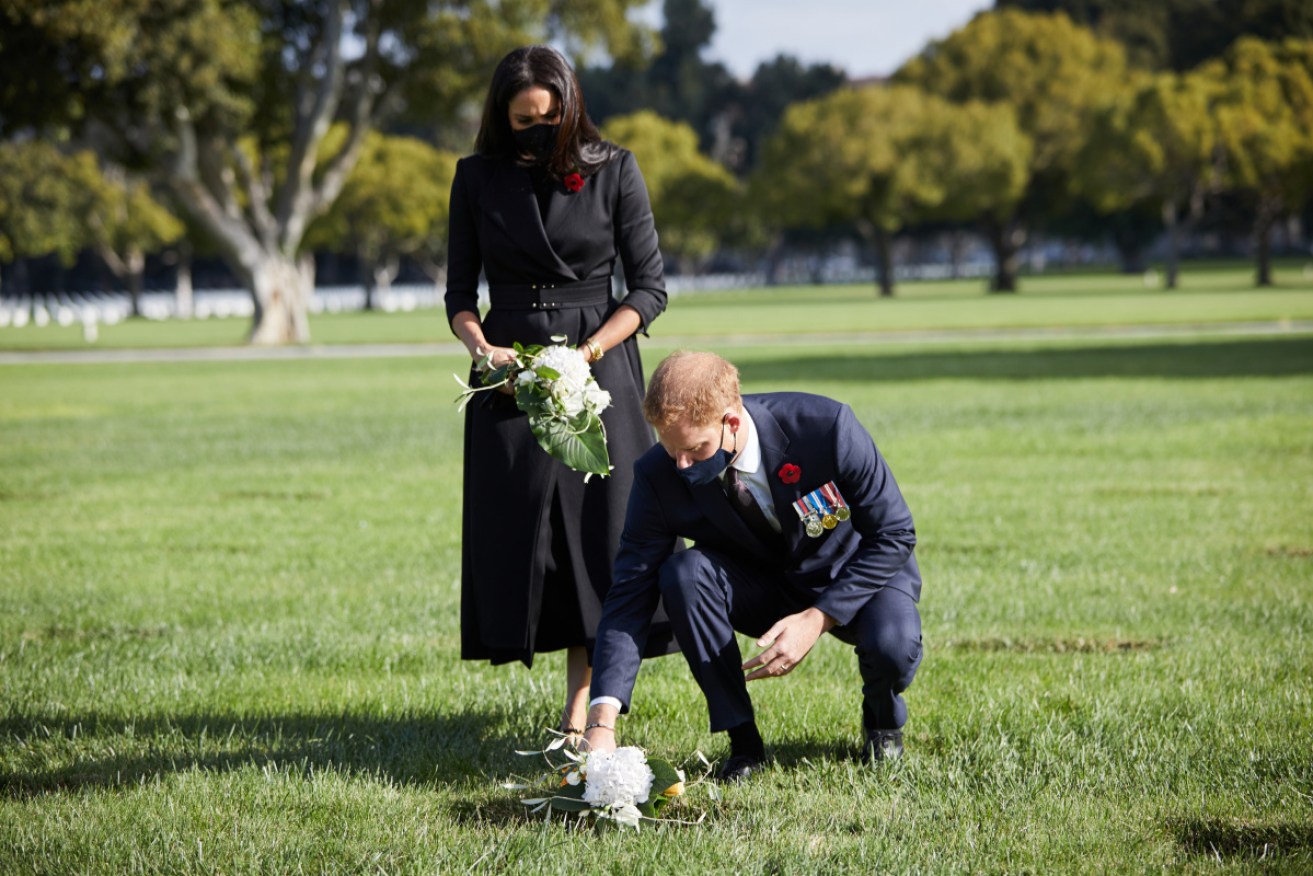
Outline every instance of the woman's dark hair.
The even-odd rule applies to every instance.
[[[519,154],[509,121],[509,103],[517,94],[535,85],[551,92],[560,103],[561,119],[555,147],[547,165],[552,174],[563,176],[577,169],[585,174],[597,171],[617,154],[618,148],[603,139],[587,114],[584,100],[575,75],[566,59],[552,47],[533,45],[515,49],[499,63],[494,73],[485,102],[480,129],[476,141],[476,151],[482,155],[518,159]]]

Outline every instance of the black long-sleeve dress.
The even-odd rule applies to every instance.
[[[611,407],[603,412],[612,476],[588,480],[543,452],[510,395],[485,392],[467,407],[465,428],[462,566],[462,658],[502,663],[519,660],[531,666],[534,654],[582,644],[591,651],[623,524],[635,460],[653,444],[653,434],[640,412],[645,381],[636,340],[631,336],[591,366],[599,385],[611,393]],[[478,311],[477,292],[481,269],[489,285],[491,307],[483,318],[484,335],[492,345],[547,344],[557,334],[576,346],[593,335],[619,305],[609,291],[616,258],[621,260],[628,292],[622,302],[639,312],[643,332],[667,305],[662,266],[647,190],[632,154],[621,151],[574,192],[554,178],[509,161],[476,155],[459,161],[452,188],[446,309],[449,321],[459,311]],[[647,656],[677,650],[667,625],[659,625],[647,644]]]

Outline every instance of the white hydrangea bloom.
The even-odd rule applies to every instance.
[[[561,377],[545,382],[556,410],[567,417],[574,417],[588,409],[599,412],[611,404],[610,394],[598,386],[588,366],[576,350],[560,345],[546,347],[536,356],[535,365],[549,367],[558,373]]]
[[[591,375],[589,367],[576,350],[563,346],[549,346],[542,350],[536,360],[537,364],[547,366],[561,374],[560,382],[572,387],[582,388]]]
[[[554,394],[560,408],[567,417],[574,417],[585,409],[586,396],[584,391],[562,390],[558,383]]]
[[[607,391],[603,389],[594,381],[587,385],[585,389],[587,400],[594,410],[600,411],[610,406],[611,400],[611,394]]]
[[[586,784],[583,800],[589,804],[614,809],[625,809],[648,800],[655,775],[648,765],[644,753],[638,747],[628,746],[619,748],[612,752],[596,752],[587,756],[585,767]]]

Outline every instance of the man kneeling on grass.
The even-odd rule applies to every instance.
[[[628,709],[650,622],[661,599],[688,664],[707,701],[712,732],[728,731],[731,751],[718,777],[738,782],[761,768],[767,758],[745,682],[788,675],[827,631],[855,648],[863,684],[864,757],[873,761],[901,755],[906,709],[901,694],[910,684],[921,660],[920,575],[913,551],[916,537],[910,512],[882,455],[849,407],[831,399],[799,392],[740,396],[737,368],[713,353],[681,352],[664,359],[652,376],[643,410],[661,442],[638,460],[612,586],[605,601],[594,654],[590,710],[584,744],[593,751],[614,749],[616,715]],[[760,653],[743,663],[734,631],[755,637]],[[680,536],[695,543],[688,550],[675,551]]]

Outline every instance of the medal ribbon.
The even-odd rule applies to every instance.
[[[810,505],[818,516],[824,516],[829,514],[829,510],[828,503],[819,489],[808,494],[807,499]]]

